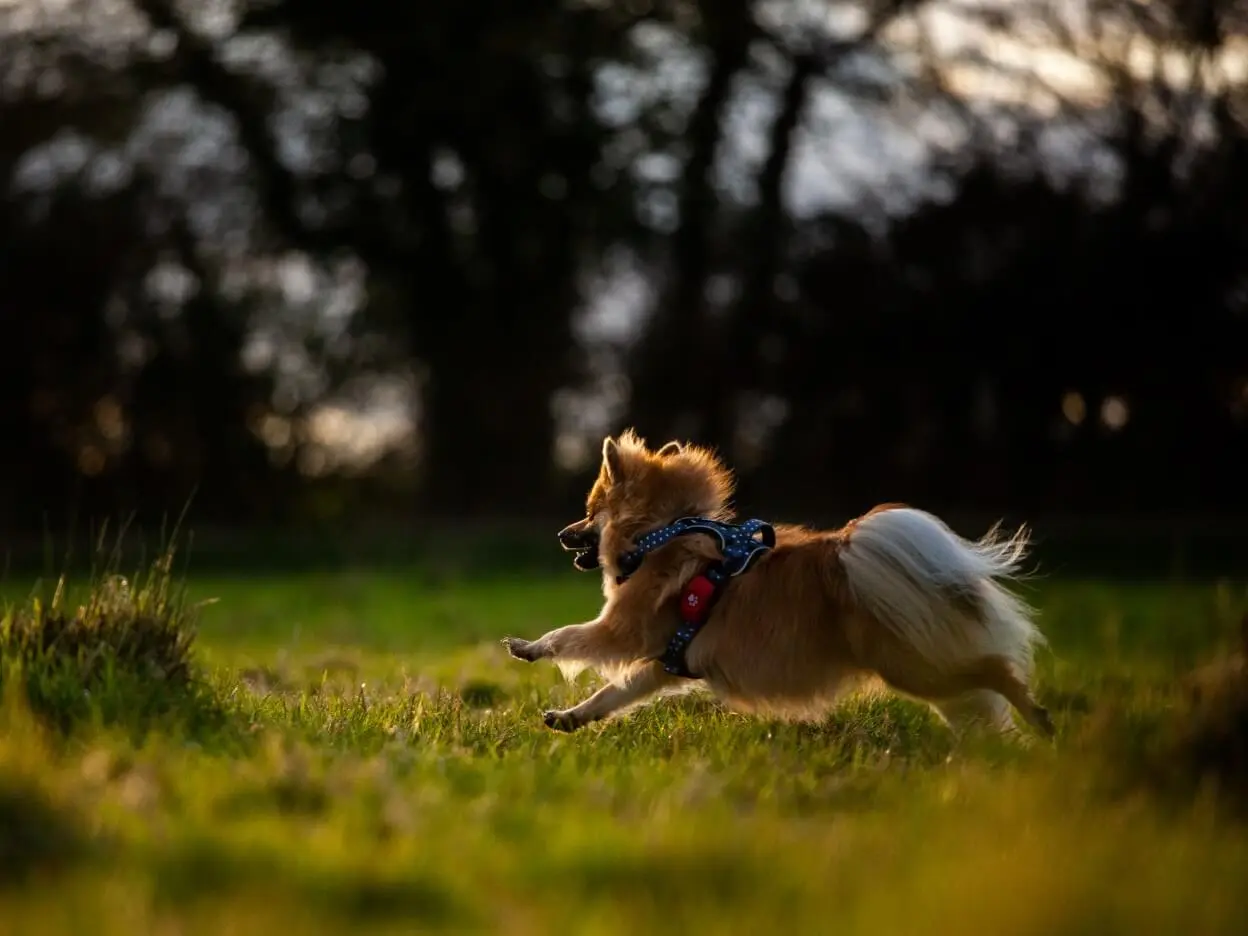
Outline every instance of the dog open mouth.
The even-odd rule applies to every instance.
[[[599,536],[597,530],[591,527],[578,530],[578,525],[571,525],[558,533],[559,542],[564,549],[574,553],[574,567],[582,571],[590,571],[600,567],[599,544]]]
[[[574,565],[578,570],[585,571],[591,571],[600,567],[600,561],[597,543],[574,551]]]

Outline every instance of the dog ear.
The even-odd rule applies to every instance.
[[[603,464],[607,478],[612,483],[617,483],[622,480],[623,475],[622,464],[623,460],[619,446],[613,438],[607,437],[603,444]]]
[[[663,457],[679,454],[683,451],[682,445],[677,441],[673,440],[666,443],[658,450],[657,455]]]

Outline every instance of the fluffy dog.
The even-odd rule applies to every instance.
[[[976,543],[963,539],[930,513],[898,505],[882,505],[837,530],[822,531],[789,525],[775,526],[775,545],[746,571],[728,580],[685,658],[692,679],[671,674],[660,661],[682,621],[677,604],[689,582],[720,555],[714,537],[698,534],[672,539],[653,551],[626,580],[619,562],[646,534],[689,515],[730,522],[733,476],[710,450],[672,442],[653,452],[631,431],[604,441],[601,469],[588,497],[586,517],[558,533],[562,547],[575,552],[577,569],[602,568],[605,603],[596,620],[555,629],[532,641],[509,637],[503,642],[514,657],[531,662],[550,658],[568,674],[591,666],[608,684],[572,709],[544,713],[546,726],[568,732],[621,712],[654,696],[704,686],[732,709],[793,719],[815,718],[825,713],[846,691],[874,675],[900,693],[929,703],[956,731],[978,722],[1000,731],[1015,731],[1010,706],[1046,737],[1054,732],[1049,716],[1030,691],[1034,649],[1044,642],[1028,607],[1005,587],[1015,578],[1027,545],[1025,529],[1003,539],[995,528]]]

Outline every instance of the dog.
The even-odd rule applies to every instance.
[[[557,537],[581,571],[602,568],[605,604],[595,620],[554,629],[533,641],[510,637],[503,642],[512,656],[523,661],[552,660],[569,676],[589,666],[608,683],[572,709],[544,712],[546,726],[570,732],[631,709],[653,698],[703,686],[733,711],[806,721],[826,714],[848,691],[875,677],[900,694],[928,703],[955,732],[979,723],[1001,733],[1018,731],[1010,707],[1046,738],[1055,733],[1051,719],[1030,690],[1035,650],[1045,642],[1027,605],[1011,591],[1028,547],[1026,527],[1004,537],[996,526],[977,542],[967,541],[930,513],[898,504],[883,504],[834,531],[776,524],[772,549],[749,543],[758,552],[748,569],[725,580],[700,630],[685,644],[681,673],[664,663],[682,626],[681,600],[697,603],[692,584],[709,565],[723,559],[723,544],[704,532],[667,538],[656,535],[684,516],[725,524],[733,522],[734,477],[712,450],[672,441],[653,452],[632,429],[604,440],[600,470],[589,493],[585,517],[561,530]],[[639,542],[654,547],[633,570]]]

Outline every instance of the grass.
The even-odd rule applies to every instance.
[[[1040,694],[1058,721],[1058,741],[1025,748],[980,739],[958,747],[925,709],[898,698],[855,698],[821,725],[797,726],[735,716],[698,697],[669,701],[568,737],[542,728],[540,712],[585,695],[592,677],[564,685],[551,667],[508,660],[497,640],[591,617],[598,607],[597,583],[588,575],[461,575],[417,569],[191,579],[186,597],[161,606],[154,625],[197,629],[187,680],[137,679],[123,652],[109,668],[73,673],[94,686],[91,705],[37,690],[48,669],[8,644],[0,731],[0,933],[202,933],[483,931],[520,934],[666,932],[1009,933],[1248,933],[1248,840],[1242,818],[1245,725],[1211,721],[1182,680],[1193,667],[1231,651],[1248,599],[1244,586],[1043,581],[1033,595],[1053,647],[1042,659]],[[33,613],[27,590],[8,587],[12,618]]]

